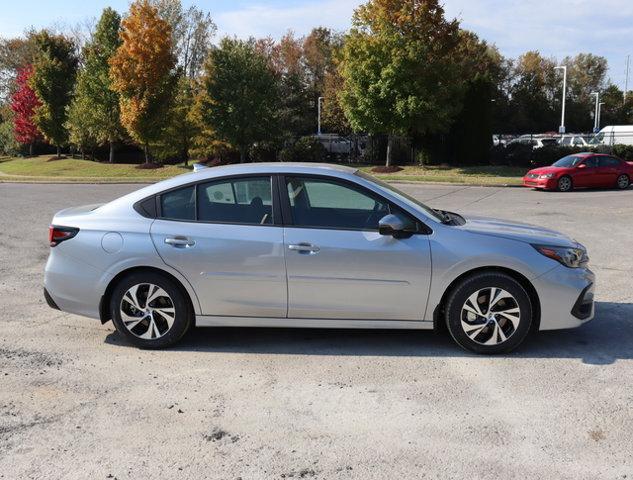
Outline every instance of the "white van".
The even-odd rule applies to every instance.
[[[629,125],[627,126],[608,126],[603,128],[591,141],[591,145],[606,145],[610,146],[618,144],[629,145],[633,145],[633,125]]]

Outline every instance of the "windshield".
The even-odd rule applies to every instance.
[[[592,145],[596,145],[601,144],[604,139],[604,133],[602,132],[600,132],[592,138],[589,142]]]
[[[413,197],[391,185],[367,173],[358,170],[355,174],[364,179],[378,185],[382,188],[389,191],[393,195],[405,203],[422,210],[430,217],[438,222],[442,222],[444,219],[440,214]]]
[[[574,167],[579,164],[582,160],[582,157],[571,155],[562,158],[555,162],[552,166],[557,167]]]

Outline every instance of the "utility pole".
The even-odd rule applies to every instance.
[[[600,93],[598,92],[592,92],[591,95],[595,95],[596,97],[594,116],[594,133],[598,133],[599,131],[599,99]]]
[[[318,128],[317,135],[321,136],[321,106],[322,102],[324,99],[324,97],[318,97]]]
[[[623,96],[623,103],[627,102],[626,101],[628,88],[629,72],[630,59],[630,55],[627,55],[626,65],[625,84]]]
[[[558,66],[554,68],[563,70],[563,88],[562,103],[561,124],[559,129],[559,133],[564,135],[565,131],[565,114],[566,98],[567,76],[567,66]]]

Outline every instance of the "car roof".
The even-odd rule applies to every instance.
[[[313,175],[320,174],[342,178],[349,177],[357,172],[357,168],[334,164],[316,163],[282,162],[273,162],[251,163],[237,164],[204,168],[196,172],[183,174],[148,186],[118,199],[116,203],[134,202],[146,197],[171,189],[202,181],[221,177],[237,175],[268,175],[277,173]]]

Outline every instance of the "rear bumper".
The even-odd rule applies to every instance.
[[[586,268],[568,268],[561,265],[534,280],[533,284],[538,293],[541,306],[541,315],[540,330],[553,330],[579,327],[593,319],[595,311],[594,302],[595,274]]]

